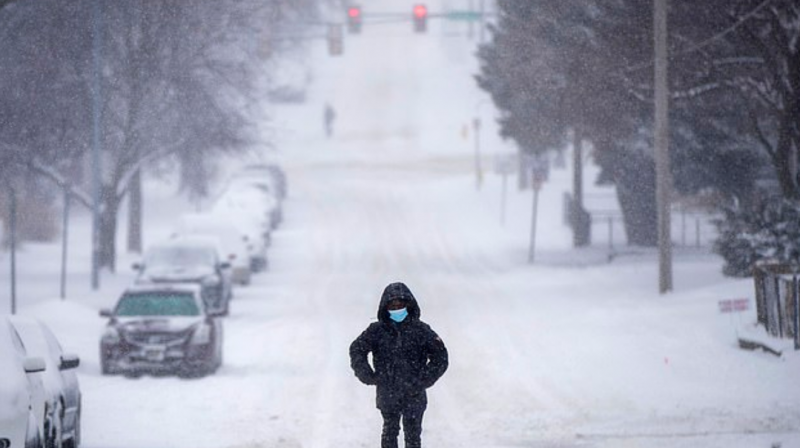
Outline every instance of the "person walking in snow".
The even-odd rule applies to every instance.
[[[448,352],[442,340],[427,324],[420,320],[420,309],[414,296],[404,283],[396,282],[388,285],[383,291],[377,313],[378,321],[371,324],[352,342],[349,350],[351,365],[356,377],[365,385],[376,385],[376,404],[383,417],[381,448],[397,448],[401,418],[406,448],[421,448],[422,417],[427,405],[427,390],[444,374],[448,367]],[[372,367],[367,359],[372,353]]]
[[[336,118],[336,113],[333,107],[328,103],[326,103],[324,109],[324,121],[325,129],[327,137],[331,137],[333,133],[333,125]]]

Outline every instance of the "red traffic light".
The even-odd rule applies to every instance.
[[[413,18],[414,30],[418,33],[424,33],[427,28],[427,24],[428,12],[427,7],[423,4],[416,4],[413,8]]]
[[[350,6],[347,10],[347,17],[348,29],[350,33],[360,33],[362,25],[362,21],[361,6]]]

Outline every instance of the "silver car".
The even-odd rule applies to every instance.
[[[58,340],[48,327],[38,320],[15,316],[9,320],[20,337],[28,355],[42,358],[47,366],[42,376],[47,406],[44,434],[46,447],[77,447],[80,441],[81,392],[75,369],[79,364],[79,357],[74,354],[65,354]]]
[[[45,394],[41,374],[46,368],[43,358],[28,356],[20,337],[5,317],[0,318],[0,446],[11,447],[40,448],[44,447],[43,428],[45,409]]]
[[[122,373],[133,376],[145,373],[176,373],[183,376],[199,376],[215,372],[222,365],[222,323],[217,314],[207,310],[203,303],[199,286],[195,284],[169,284],[132,286],[123,293],[113,310],[101,310],[100,315],[110,318],[99,343],[102,374]]]

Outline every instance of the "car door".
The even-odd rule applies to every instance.
[[[64,419],[69,429],[74,428],[79,408],[81,396],[77,375],[74,368],[59,369],[63,385],[63,392],[65,411]],[[65,354],[57,338],[47,326],[41,325],[42,330],[49,349],[50,353],[55,365],[61,365],[61,360],[65,358]],[[72,358],[77,359],[77,356],[66,354],[67,358]]]
[[[47,395],[42,378],[42,373],[28,373],[26,375],[31,401],[31,407],[37,419],[39,427],[39,432],[43,437],[45,433],[44,426],[46,419],[46,411]],[[28,358],[27,352],[21,338],[13,326],[9,326],[12,336],[12,342],[15,348],[22,359]]]

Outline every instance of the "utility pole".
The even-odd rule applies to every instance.
[[[479,11],[480,15],[479,30],[479,43],[482,44],[485,42],[485,32],[486,22],[485,18],[486,14],[485,4],[485,0],[479,0],[480,2]]]
[[[475,151],[475,160],[476,182],[476,189],[480,191],[482,184],[482,169],[480,149],[480,136],[481,120],[476,116],[473,120],[474,139]]]
[[[128,203],[129,207],[128,218],[128,252],[142,254],[142,221],[143,217],[142,184],[142,169],[138,168],[132,177],[128,189]]]
[[[672,290],[671,215],[670,217],[671,189],[672,185],[669,152],[668,91],[667,75],[668,71],[667,26],[667,20],[668,0],[654,0],[655,75],[654,80],[655,104],[654,131],[656,178],[656,195],[658,214],[659,276],[659,292],[663,294]]]
[[[582,135],[579,124],[573,127],[573,194],[571,211],[573,232],[573,247],[581,247],[589,244],[585,230],[585,216],[583,202],[583,164]]]
[[[535,179],[533,182],[533,198],[532,213],[531,228],[529,248],[528,259],[528,263],[532,264],[534,263],[535,253],[536,229],[538,209],[538,201],[539,191],[541,188],[541,182]]]
[[[467,24],[468,28],[468,38],[469,40],[473,40],[474,36],[474,24],[473,20],[468,20]],[[474,12],[474,0],[468,0],[468,5],[467,9],[470,13]]]
[[[10,281],[11,303],[11,313],[12,315],[16,314],[17,301],[16,292],[16,253],[17,231],[17,196],[14,187],[9,188],[10,204],[9,230],[10,232],[10,273],[11,277]]]
[[[92,147],[92,196],[93,200],[92,231],[92,247],[91,286],[93,290],[98,290],[100,282],[99,278],[100,226],[100,211],[101,206],[100,193],[101,186],[100,155],[102,141],[101,136],[101,110],[102,106],[101,85],[101,53],[100,49],[101,41],[101,19],[100,0],[94,0],[92,16],[93,34],[92,44],[93,54],[92,97],[93,134]]]
[[[68,239],[69,209],[70,201],[69,190],[69,186],[65,186],[63,190],[63,209],[62,232],[62,248],[61,267],[60,290],[60,299],[64,300],[66,296],[66,286],[67,264]]]

